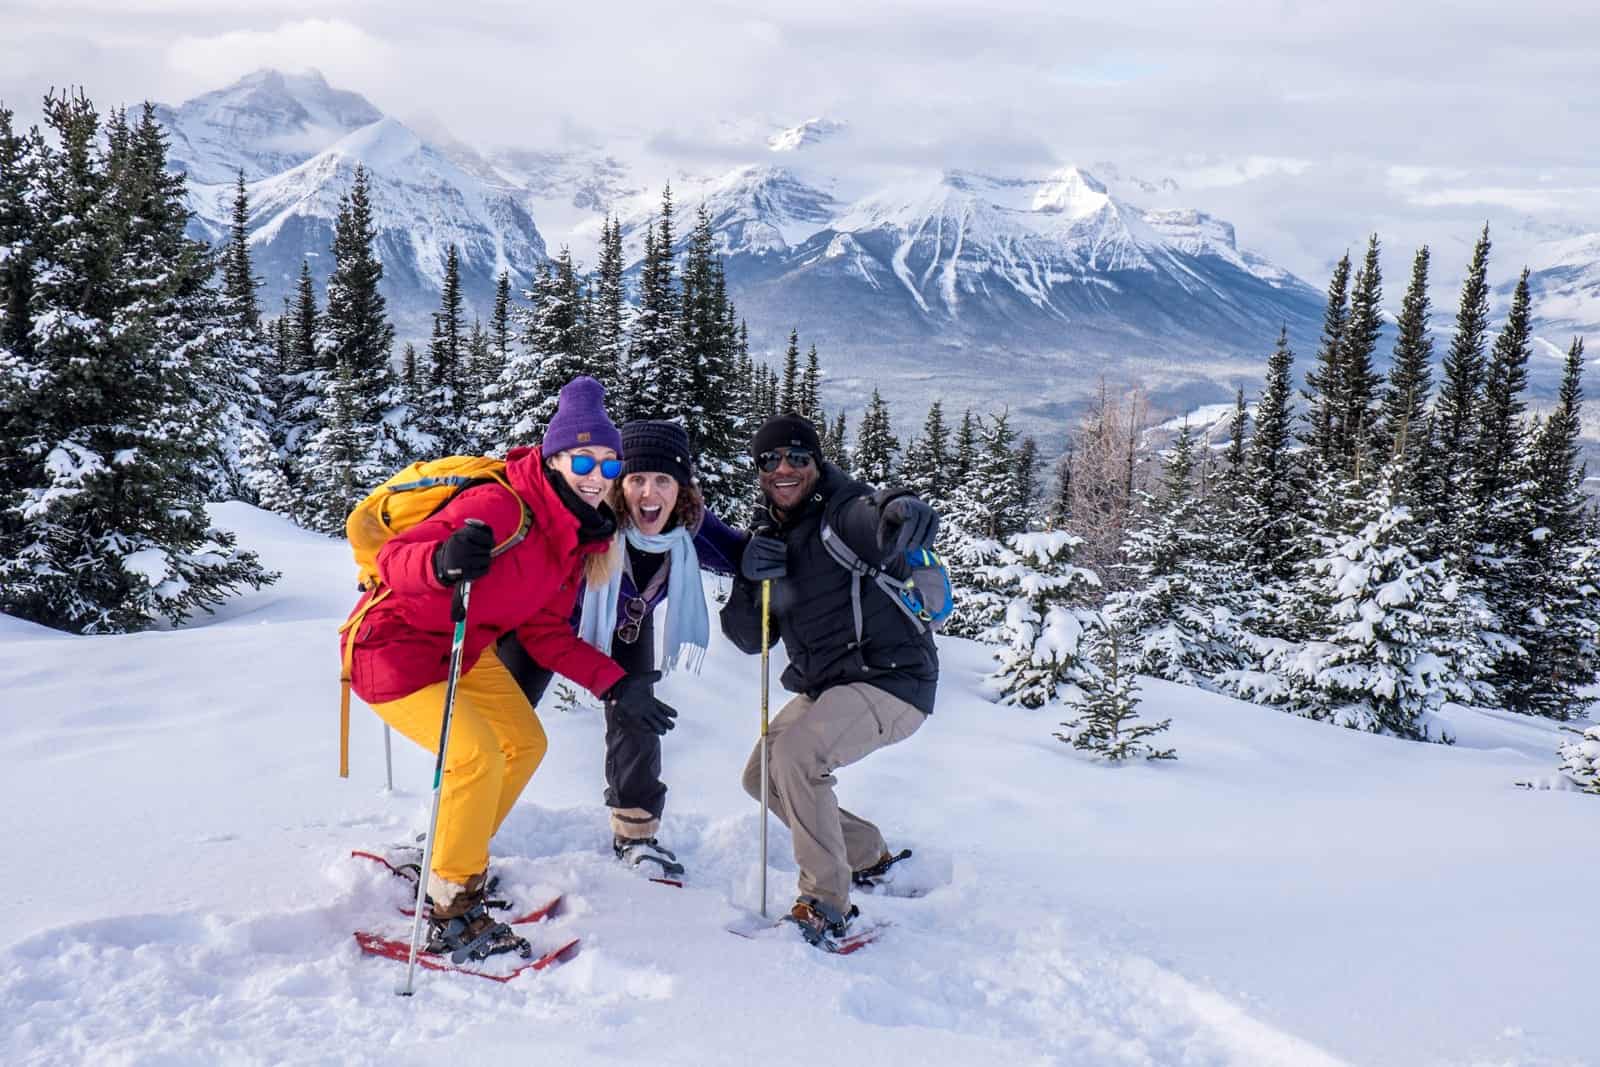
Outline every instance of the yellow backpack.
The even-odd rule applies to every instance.
[[[528,507],[507,480],[504,461],[486,457],[453,456],[414,463],[385,481],[358,505],[347,518],[346,531],[358,569],[358,586],[368,595],[339,630],[343,636],[341,684],[340,777],[348,777],[348,748],[351,671],[356,634],[366,613],[393,591],[383,586],[376,562],[377,553],[389,539],[432,516],[468,487],[492,482],[503,486],[519,504],[521,516],[517,530],[492,550],[496,557],[520,542],[531,528],[532,517]]]

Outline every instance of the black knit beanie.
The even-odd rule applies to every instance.
[[[662,472],[672,475],[681,486],[690,484],[694,472],[688,437],[685,428],[674,421],[638,420],[625,424],[621,431],[623,474],[650,472]]]
[[[793,447],[806,449],[820,461],[824,457],[816,427],[808,420],[796,414],[783,414],[771,418],[760,427],[752,441],[750,454],[757,459],[765,452],[782,447]]]

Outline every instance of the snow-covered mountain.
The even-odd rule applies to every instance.
[[[384,117],[374,106],[358,93],[333,89],[319,72],[288,73],[267,69],[254,72],[230,86],[197,97],[176,108],[158,104],[155,113],[170,137],[169,157],[174,167],[187,172],[194,181],[205,185],[232,182],[242,167],[247,181],[257,181],[296,166],[349,133]]]
[[[728,264],[729,285],[759,347],[774,351],[792,326],[827,353],[847,353],[848,360],[833,359],[834,381],[865,387],[894,377],[896,395],[924,402],[937,394],[953,394],[977,405],[1010,403],[1025,419],[1054,415],[1094,390],[1100,374],[1152,382],[1162,403],[1178,408],[1231,395],[1232,382],[1256,378],[1281,326],[1308,349],[1320,322],[1322,294],[1261,257],[1239,248],[1231,224],[1195,210],[1146,210],[1112,194],[1093,174],[1071,166],[1041,177],[1010,177],[955,171],[916,176],[843,201],[821,184],[830,179],[784,166],[741,166],[715,180],[673,186],[682,237],[700,205],[709,210]],[[634,256],[657,203],[649,193],[636,197],[622,214]]]
[[[710,211],[732,290],[759,353],[777,352],[791,327],[818,344],[831,375],[828,403],[856,408],[871,385],[891,379],[907,413],[938,393],[956,393],[979,408],[1010,404],[1025,422],[1057,415],[1092,392],[1100,378],[1144,382],[1170,410],[1227,399],[1235,383],[1257,379],[1280,326],[1309,351],[1320,319],[1321,293],[1239,245],[1230,223],[1174,204],[1175,184],[1115,175],[1109,183],[1075,166],[1047,174],[861,172],[847,166],[848,124],[822,117],[728,142],[751,161],[732,168],[672,172],[680,235],[687,237],[697,207]],[[403,124],[355,94],[332,89],[320,75],[262,71],[161,114],[172,134],[174,164],[191,173],[198,229],[216,241],[226,232],[234,176],[242,166],[250,186],[252,240],[270,314],[293,285],[304,257],[325,280],[337,203],[360,163],[371,172],[389,300],[402,337],[426,336],[448,244],[460,245],[467,298],[482,311],[497,271],[508,268],[520,284],[545,254],[548,234],[570,244],[579,263],[592,263],[602,216],[617,213],[637,258],[644,225],[659,205],[661,160],[640,156],[626,136],[615,146],[526,146],[479,152],[432,119]],[[1123,195],[1160,203],[1148,209]]]
[[[1600,231],[1567,239],[1543,243],[1535,247],[1530,259],[1530,284],[1537,316],[1536,328],[1541,337],[1564,352],[1573,334],[1600,337]]]
[[[385,267],[383,289],[400,336],[426,336],[437,304],[448,246],[458,246],[463,290],[471,311],[487,319],[496,276],[507,269],[516,285],[525,284],[546,254],[545,243],[527,207],[525,194],[460,144],[436,145],[395,119],[384,116],[359,96],[330,89],[319,74],[291,75],[267,70],[162,114],[172,137],[173,165],[188,170],[197,229],[214,242],[225,237],[231,216],[235,174],[244,167],[251,210],[250,241],[256,271],[263,280],[262,307],[274,315],[297,284],[302,259],[309,261],[320,295],[332,265],[330,251],[340,198],[350,190],[358,164],[369,173],[379,255]]]
[[[791,152],[831,139],[848,128],[848,122],[824,117],[814,117],[798,125],[776,133],[768,139],[768,147],[774,152]]]

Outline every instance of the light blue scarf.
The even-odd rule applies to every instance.
[[[665,653],[661,668],[663,675],[670,673],[682,655],[685,667],[696,673],[700,672],[709,641],[709,617],[693,534],[682,525],[658,535],[647,535],[630,525],[625,532],[628,544],[642,551],[667,554],[667,609],[664,639]],[[616,629],[623,568],[617,567],[604,587],[589,584],[584,591],[578,637],[609,656]]]

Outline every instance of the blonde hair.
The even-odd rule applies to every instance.
[[[605,551],[588,553],[584,561],[584,579],[591,587],[600,587],[608,584],[613,574],[621,569],[625,538],[622,536],[620,520],[617,534],[613,535]]]

